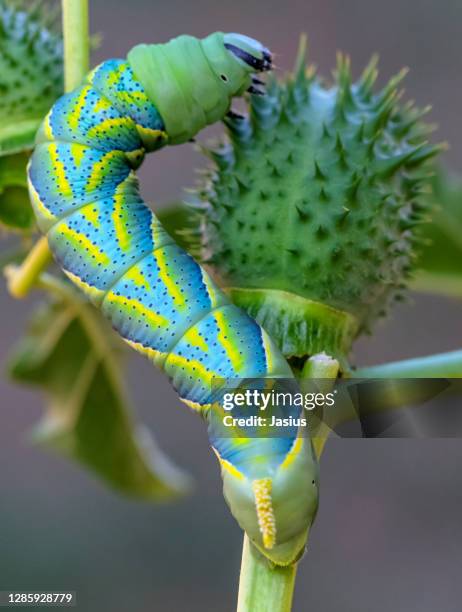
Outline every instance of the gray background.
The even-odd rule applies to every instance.
[[[200,421],[181,406],[163,376],[135,356],[130,373],[132,392],[140,415],[154,429],[165,450],[194,474],[197,484],[194,495],[177,504],[155,507],[119,498],[75,466],[28,446],[23,435],[41,413],[42,399],[38,395],[0,380],[0,589],[76,589],[80,611],[133,612],[175,610],[227,612],[234,607],[242,539],[221,498],[219,476]],[[461,609],[462,585],[460,578],[462,529],[462,444],[456,440],[347,440],[330,442],[322,461],[322,495],[320,512],[311,536],[309,551],[299,569],[295,610],[378,612],[405,610],[409,612],[457,611]],[[439,122],[438,139],[452,142],[445,162],[461,170],[462,150],[461,96],[462,4],[455,0],[300,0],[235,0],[223,3],[213,0],[125,1],[91,0],[92,30],[104,34],[103,42],[93,61],[124,55],[133,43],[162,41],[184,32],[201,36],[218,29],[243,32],[260,39],[277,52],[280,69],[291,68],[301,30],[309,34],[311,58],[325,75],[332,69],[337,48],[350,52],[356,74],[375,50],[381,54],[381,77],[388,77],[404,64],[413,68],[407,80],[407,94],[421,105],[434,104],[431,120]],[[370,338],[359,341],[354,354],[361,364],[461,347],[460,303],[417,295],[413,302],[394,310],[393,317]],[[142,172],[143,194],[160,205],[182,196],[181,187],[191,186],[200,157],[188,146],[167,150],[148,160]],[[1,320],[0,357],[2,364],[34,302],[13,303],[2,286],[0,293]]]

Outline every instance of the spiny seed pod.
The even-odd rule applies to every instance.
[[[32,148],[36,129],[49,108],[63,90],[62,39],[56,28],[57,13],[52,11],[46,2],[37,2],[31,6],[30,2],[22,1],[16,2],[0,0],[0,125],[8,127],[0,130],[0,156]]]
[[[324,350],[344,360],[355,337],[369,328],[372,321],[385,313],[391,298],[399,299],[413,267],[418,225],[425,220],[426,207],[421,195],[427,188],[430,174],[427,162],[441,147],[428,145],[426,139],[431,128],[420,121],[423,113],[411,104],[399,105],[399,85],[405,73],[401,72],[378,93],[372,93],[377,74],[375,57],[369,64],[358,81],[352,84],[349,60],[339,54],[334,84],[327,88],[306,65],[303,43],[294,74],[285,83],[269,81],[267,96],[251,95],[248,104],[248,117],[229,116],[226,121],[228,144],[205,153],[215,162],[194,206],[200,216],[202,259],[208,263],[237,304],[245,307],[278,342],[285,355],[302,357]]]

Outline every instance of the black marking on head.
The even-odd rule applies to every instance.
[[[262,50],[263,59],[261,59],[256,57],[239,47],[229,43],[225,43],[225,47],[237,57],[243,61],[248,65],[257,71],[262,72],[271,70],[272,66],[272,58],[270,53],[267,49]]]
[[[263,52],[263,58],[264,62],[265,62],[271,66],[272,64],[272,56],[269,50],[267,49],[263,49],[262,54]]]
[[[254,95],[258,95],[261,96],[265,95],[265,91],[261,90],[256,87],[252,86],[251,86],[246,90],[250,93]]]
[[[230,109],[227,113],[227,117],[234,120],[237,119],[237,120],[241,120],[245,119],[245,116]]]
[[[254,85],[259,85],[264,86],[265,84],[265,82],[259,79],[254,75],[252,75],[252,81]]]

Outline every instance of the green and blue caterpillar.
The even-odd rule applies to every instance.
[[[214,379],[269,379],[294,377],[289,366],[268,334],[242,310],[232,304],[200,265],[176,244],[141,198],[135,173],[147,152],[190,140],[204,127],[222,119],[230,110],[231,99],[246,92],[261,93],[255,73],[271,70],[271,54],[260,43],[242,35],[215,33],[201,40],[185,35],[164,44],[134,46],[126,60],[110,59],[94,69],[80,87],[59,99],[45,118],[37,136],[36,147],[29,166],[29,189],[39,227],[46,234],[55,258],[69,278],[99,307],[125,341],[165,371],[182,400],[209,421],[213,409],[212,384]],[[212,447],[219,458],[224,484],[224,493],[233,515],[258,548],[275,563],[290,564],[303,550],[308,529],[316,513],[318,497],[317,466],[310,439],[299,430],[286,437],[217,437],[209,426]]]

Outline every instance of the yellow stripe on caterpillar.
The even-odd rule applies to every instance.
[[[102,135],[110,137],[110,131],[120,129],[126,127],[134,127],[134,123],[131,119],[124,117],[117,117],[113,118],[108,118],[95,125],[88,129],[87,133],[87,137],[94,138]]]
[[[101,96],[98,100],[94,106],[93,111],[95,113],[103,112],[111,109],[111,102],[107,99]]]
[[[245,476],[234,466],[227,460],[222,458],[216,449],[212,445],[212,448],[218,459],[220,463],[221,467],[234,477],[239,480],[244,480]]]
[[[230,337],[231,333],[227,319],[223,312],[216,310],[212,313],[218,328],[218,338],[222,347],[224,348],[233,367],[236,373],[241,372],[242,362],[242,357],[239,351],[239,349],[233,341],[233,337]]]
[[[174,353],[170,353],[166,362],[165,367],[172,367],[181,369],[190,375],[193,375],[203,383],[211,386],[213,380],[216,375],[216,373],[205,367],[200,361],[182,356]]]
[[[107,265],[110,263],[110,259],[107,254],[103,251],[86,236],[86,235],[71,228],[66,223],[61,223],[57,230],[61,235],[66,237],[71,243],[75,244],[88,252],[95,261],[95,263],[100,263],[103,265]]]
[[[67,178],[64,165],[59,156],[58,143],[53,142],[48,145],[48,149],[52,166],[54,171],[61,197],[64,197],[68,195],[73,193],[72,188]]]
[[[74,105],[72,111],[70,111],[67,118],[67,122],[70,128],[71,128],[76,132],[79,128],[81,116],[85,108],[85,102],[88,95],[92,89],[89,85],[84,85],[81,90],[79,94],[74,101]]]
[[[125,190],[124,181],[116,187],[113,197],[114,207],[112,214],[112,219],[118,243],[118,244],[123,251],[128,251],[131,244],[131,235],[128,230],[127,218],[129,217],[129,211],[125,199]]]
[[[146,278],[143,273],[141,268],[138,266],[133,266],[129,271],[125,273],[124,278],[131,281],[138,287],[144,288],[147,292],[151,290],[151,286]]]
[[[94,189],[100,187],[101,179],[105,177],[109,173],[111,165],[110,164],[111,160],[115,159],[120,158],[125,155],[119,150],[113,150],[104,154],[104,155],[99,161],[94,163],[91,173],[88,179],[87,178],[86,191],[88,193]]]
[[[285,469],[289,468],[299,454],[303,446],[303,437],[299,436],[294,442],[293,446],[287,454],[283,462],[280,467],[280,469]]]
[[[91,203],[82,207],[80,210],[83,217],[91,224],[95,227],[100,228],[99,211],[96,203]]]
[[[165,317],[158,314],[135,299],[121,295],[117,295],[115,292],[111,291],[106,295],[106,300],[108,303],[120,305],[132,310],[142,317],[148,322],[152,324],[153,326],[165,329],[172,323]]]
[[[169,267],[169,254],[162,249],[153,250],[153,256],[156,262],[159,272],[159,276],[176,306],[181,310],[186,306],[185,296],[183,291],[180,286],[178,281],[171,275],[172,271]]]
[[[184,338],[188,343],[188,344],[192,346],[200,349],[206,353],[209,349],[209,347],[204,339],[196,328],[193,327],[188,329],[188,331],[184,334]]]

